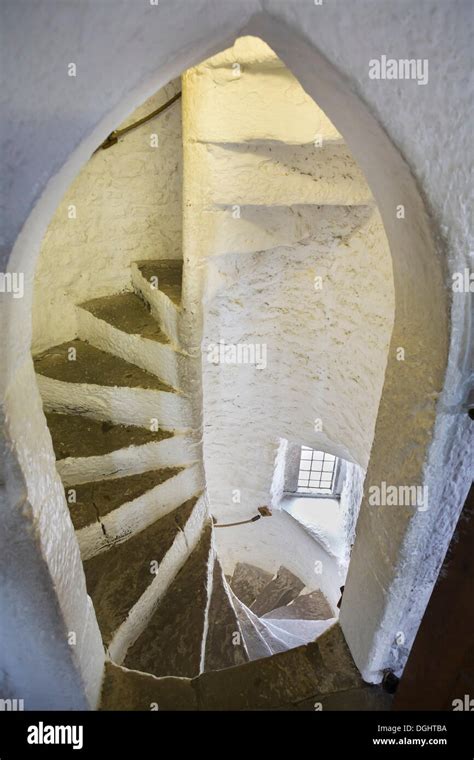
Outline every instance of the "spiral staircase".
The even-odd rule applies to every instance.
[[[200,433],[200,403],[193,384],[200,360],[184,339],[192,310],[183,295],[183,260],[137,261],[131,265],[128,290],[77,305],[78,339],[51,348],[35,358],[35,368],[60,475],[81,552],[88,593],[92,600],[107,655],[100,710],[180,710],[359,709],[374,705],[374,688],[364,684],[352,660],[336,616],[320,591],[305,588],[303,582],[283,566],[273,575],[251,565],[238,562],[231,577],[225,577],[215,547],[215,530],[206,492]],[[299,202],[320,211],[325,205],[360,206],[370,204],[370,195],[344,145],[331,130],[324,159],[314,171],[306,144],[301,146],[299,166],[289,166],[283,143],[271,154],[271,144],[243,136],[238,146],[233,136],[231,148],[208,144],[206,153],[213,161],[236,162],[236,183],[225,185],[225,174],[214,172],[213,216],[222,221],[221,235],[248,238],[256,227],[241,219],[238,233],[225,209],[243,198],[258,212],[265,214],[264,202],[282,209]],[[263,157],[270,195],[263,198],[249,179]],[[265,58],[254,66],[268,66],[269,76],[280,75],[285,85],[286,70]],[[299,213],[292,235],[304,236],[304,220]],[[274,179],[286,175],[286,189]],[[231,64],[223,60],[222,71]]]

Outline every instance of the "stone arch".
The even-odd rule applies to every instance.
[[[6,500],[10,507],[8,523],[18,537],[17,556],[11,556],[10,578],[18,577],[19,568],[27,568],[25,594],[39,594],[41,619],[55,634],[43,645],[45,668],[54,661],[57,675],[50,697],[51,706],[81,707],[85,699],[95,704],[101,683],[102,651],[94,614],[89,608],[76,540],[64,512],[29,352],[32,286],[36,259],[42,235],[67,186],[96,147],[118,123],[151,94],[184,69],[223,49],[244,33],[260,37],[273,48],[342,133],[366,176],[380,210],[392,253],[396,303],[394,329],[366,483],[427,484],[425,473],[436,417],[436,403],[444,381],[448,341],[447,296],[443,284],[443,274],[422,196],[404,159],[350,84],[313,46],[284,23],[265,13],[252,16],[245,25],[235,17],[214,31],[211,18],[200,40],[186,46],[185,32],[177,31],[168,19],[167,63],[154,68],[151,45],[145,48],[137,68],[147,75],[146,84],[119,86],[111,73],[112,87],[117,86],[116,105],[108,114],[100,113],[94,128],[81,123],[74,150],[65,145],[40,198],[33,198],[9,259],[8,270],[25,272],[26,295],[22,302],[10,302],[5,321],[4,409],[8,456],[6,471]],[[414,554],[414,546],[423,549],[432,533],[439,505],[423,513],[383,508],[375,511],[363,503],[341,613],[341,624],[357,665],[367,680],[379,681],[382,668],[403,664],[446,547],[441,539],[430,561],[430,573],[425,570],[422,589],[416,581],[424,551]],[[23,611],[8,601],[8,626],[24,625]],[[73,654],[64,643],[66,631],[77,630],[81,645]],[[405,648],[399,656],[392,645],[401,624],[405,630]],[[30,681],[31,694],[40,696],[41,674]],[[410,361],[398,362],[394,350],[401,345]],[[35,634],[24,631],[17,646],[25,647]],[[395,212],[398,205],[406,207],[405,221],[399,222]],[[14,687],[21,690],[28,677],[20,673]],[[30,412],[25,421],[25,404]],[[48,515],[43,506],[47,497]]]

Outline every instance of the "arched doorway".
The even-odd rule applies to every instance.
[[[422,200],[405,162],[376,121],[334,68],[309,44],[287,27],[266,14],[254,17],[244,29],[234,28],[231,37],[245,32],[263,38],[286,63],[343,134],[366,175],[381,212],[392,252],[396,297],[395,327],[367,480],[369,486],[385,482],[391,485],[425,484],[424,469],[435,420],[435,403],[442,386],[447,353],[446,294]],[[45,621],[54,625],[58,641],[65,629],[81,628],[82,650],[72,656],[64,645],[64,666],[59,675],[56,696],[64,693],[63,677],[69,682],[71,705],[77,665],[90,685],[89,697],[93,703],[100,681],[101,657],[93,622],[86,612],[87,601],[74,538],[58,503],[55,511],[53,494],[59,494],[54,465],[45,437],[45,428],[29,356],[31,286],[40,239],[50,217],[71,178],[111,129],[150,93],[188,66],[223,48],[229,41],[229,31],[195,46],[191,55],[175,56],[173,64],[150,78],[146,87],[117,94],[115,113],[98,120],[100,125],[91,133],[85,124],[77,139],[79,146],[56,172],[40,200],[35,204],[17,240],[10,261],[10,270],[24,272],[27,292],[22,304],[14,304],[7,314],[7,333],[5,410],[7,438],[12,457],[7,482],[10,503],[15,506],[22,497],[27,505],[26,514],[14,529],[29,535],[22,543],[25,553],[14,560],[31,567],[31,594],[39,578],[33,580],[35,571],[41,568],[42,598],[48,601],[44,608]],[[356,663],[367,680],[377,679],[382,668],[392,665],[392,644],[399,630],[399,619],[407,611],[405,641],[408,648],[444,550],[441,540],[437,557],[432,555],[422,588],[415,581],[421,560],[411,549],[431,537],[438,506],[427,512],[395,511],[388,506],[373,512],[363,506],[341,616],[343,628]],[[395,352],[401,346],[411,361],[399,362]],[[402,224],[395,211],[400,205],[409,211]],[[25,558],[34,546],[43,556]],[[54,645],[48,654],[57,663],[58,650]],[[32,542],[29,527],[36,522],[37,534]],[[367,573],[366,561],[370,554],[373,572]],[[30,413],[25,426],[24,407],[28,402]],[[409,445],[414,439],[418,445],[415,452]],[[48,514],[42,509],[47,494]]]

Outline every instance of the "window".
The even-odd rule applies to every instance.
[[[332,496],[336,495],[338,478],[339,462],[338,458],[325,452],[315,450],[303,445],[301,448],[296,493],[312,495],[318,494]]]

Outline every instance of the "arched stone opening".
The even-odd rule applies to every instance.
[[[277,52],[341,131],[366,174],[382,214],[392,253],[396,295],[396,321],[367,483],[424,484],[423,475],[435,420],[435,404],[443,382],[447,351],[446,295],[424,207],[408,168],[384,132],[339,75],[307,42],[267,15],[255,17],[244,30],[235,29],[232,37],[245,32],[261,37]],[[8,499],[15,507],[22,498],[32,509],[22,529],[35,522],[38,542],[56,586],[57,597],[48,586],[47,572],[44,592],[51,606],[45,611],[49,622],[56,618],[57,638],[72,627],[81,628],[80,618],[86,621],[84,587],[74,538],[58,503],[55,520],[44,514],[44,498],[59,491],[29,356],[31,286],[39,243],[50,217],[71,178],[113,126],[148,95],[185,68],[228,45],[229,35],[222,34],[219,40],[196,46],[193,52],[152,78],[144,89],[134,91],[87,137],[49,184],[40,201],[34,207],[16,243],[8,269],[25,273],[27,295],[20,307],[15,306],[7,316],[7,330],[5,414],[12,465],[7,474]],[[345,634],[357,664],[368,679],[377,679],[381,669],[390,665],[390,648],[401,613],[399,601],[403,599],[410,616],[407,645],[416,629],[430,585],[430,573],[421,591],[415,582],[420,558],[413,557],[412,547],[429,539],[439,506],[425,513],[402,515],[387,508],[376,513],[363,509],[341,616]],[[79,653],[79,667],[86,681],[91,677],[91,702],[99,683],[100,656],[96,638],[82,628],[83,653]],[[367,555],[376,553],[384,579],[383,588],[366,570]],[[414,371],[397,362],[394,350],[401,345],[413,359]],[[394,210],[401,203],[411,213],[401,226]],[[430,566],[433,575],[444,553],[442,540]],[[374,534],[392,536],[388,544],[373,543]],[[65,671],[69,678],[74,671],[65,657]],[[30,413],[25,427],[24,404],[28,401]],[[416,453],[408,448],[410,440],[419,443]],[[57,663],[57,649],[52,648],[50,657]],[[18,327],[23,331],[23,340],[19,340]],[[89,655],[96,646],[96,659]],[[64,690],[59,686],[54,700]],[[371,134],[370,146],[366,141],[366,134]]]

